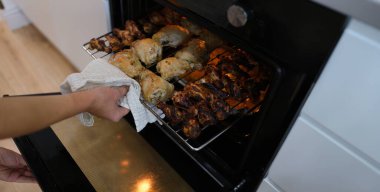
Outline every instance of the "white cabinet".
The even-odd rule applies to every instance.
[[[369,192],[380,191],[380,86],[380,30],[371,27],[358,21],[352,20],[349,24],[305,104],[296,122],[271,166],[267,177],[262,184],[258,191],[263,192],[268,191],[268,181],[274,186],[284,192],[318,192],[323,191],[346,192]]]
[[[26,15],[41,32],[69,59],[76,68],[83,69],[85,66],[91,59],[82,48],[82,44],[88,41],[93,37],[99,36],[109,31],[109,18],[108,1],[104,0],[83,0],[79,1],[73,0],[58,1],[54,0],[36,0],[32,1],[28,0],[15,0]]]

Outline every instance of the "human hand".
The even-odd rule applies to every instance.
[[[28,183],[32,183],[36,182],[36,180],[31,171],[27,165],[25,161],[21,155],[13,151],[0,147],[0,180],[11,182]]]
[[[122,97],[126,95],[129,89],[129,87],[123,86],[121,87],[101,87],[89,90],[88,91],[91,98],[92,96],[92,101],[88,109],[88,112],[99,117],[107,119],[115,122],[119,121],[122,117],[129,113],[130,110],[126,108],[122,107],[119,106],[119,101]]]

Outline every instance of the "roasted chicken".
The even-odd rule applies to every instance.
[[[109,43],[109,46],[113,52],[117,51],[121,49],[122,49],[123,45],[122,44],[117,37],[110,35],[109,35],[105,36],[105,37]]]
[[[144,34],[139,30],[136,24],[133,20],[127,20],[125,24],[125,29],[123,30],[116,28],[113,29],[113,33],[121,40],[123,46],[130,46],[135,39],[140,39],[144,38]]]
[[[175,57],[186,62],[190,65],[191,69],[196,70],[200,69],[203,67],[203,63],[207,60],[207,53],[206,42],[200,39],[192,39],[192,40],[188,42],[186,46],[180,50],[175,54]]]
[[[156,33],[152,36],[152,39],[158,42],[163,46],[167,46],[175,48],[187,41],[190,37],[190,32],[186,29],[178,25],[166,25],[166,26],[162,28]]]
[[[183,125],[182,129],[185,136],[189,138],[194,139],[198,137],[200,135],[201,131],[201,130],[198,119],[196,118],[191,118],[187,120],[186,120]]]
[[[89,45],[89,49],[92,50],[104,51],[105,52],[109,53],[113,50],[110,47],[106,46],[105,41],[100,39],[92,38],[90,41]]]
[[[140,62],[133,50],[129,49],[125,49],[125,50],[119,52],[113,55],[109,60],[109,62],[113,65],[117,67],[130,77],[135,78],[139,76],[145,69]]]
[[[141,74],[139,78],[139,81],[144,99],[149,102],[153,104],[157,104],[159,102],[163,102],[170,98],[173,94],[174,89],[174,85],[170,83],[148,70],[144,70]]]
[[[144,38],[146,39],[137,40],[132,43],[132,48],[141,61],[148,67],[149,67],[154,63],[160,61],[162,57],[162,46],[157,42],[149,38]]]
[[[182,60],[178,59],[174,57],[169,57],[165,59],[164,59],[159,62],[158,63],[156,67],[157,71],[161,74],[161,77],[166,80],[169,80],[173,78],[184,74],[188,71],[189,71],[191,67],[190,66],[188,63]]]

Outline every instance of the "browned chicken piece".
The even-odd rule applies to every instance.
[[[106,46],[104,41],[103,40],[95,39],[97,38],[93,38],[90,40],[89,49],[92,50],[99,50],[104,49],[102,48]]]
[[[190,33],[187,29],[182,27],[178,25],[166,25],[166,26],[162,28],[156,33],[152,36],[152,39],[158,42],[163,46],[167,46],[175,48],[187,41],[190,37]]]
[[[181,15],[174,11],[166,7],[161,10],[161,15],[163,15],[165,17],[167,25],[168,24],[177,24],[179,23],[181,19]]]
[[[176,125],[180,123],[185,120],[188,116],[186,111],[175,106],[163,103],[164,102],[159,102],[157,105],[157,107],[163,111],[165,115],[165,117],[167,117],[172,125]]]
[[[162,78],[166,80],[169,80],[173,78],[173,77],[177,77],[184,74],[191,69],[190,65],[186,62],[182,60],[178,59],[174,57],[169,57],[165,59],[164,59],[159,62],[158,63],[156,67],[157,71],[160,73]]]
[[[174,89],[174,85],[170,83],[148,70],[146,70],[141,73],[139,80],[143,96],[143,98],[147,101],[151,103],[156,104],[159,102],[164,102],[171,97],[172,97]]]
[[[200,134],[201,133],[201,129],[199,123],[199,121],[195,118],[191,118],[186,121],[185,121],[183,126],[182,129],[185,136],[189,138],[193,139],[197,138]]]
[[[141,39],[145,37],[145,36],[138,28],[137,23],[136,25],[135,21],[131,20],[127,20],[125,24],[125,30],[130,32],[130,36],[131,34],[134,38],[139,39]]]
[[[109,62],[113,65],[117,67],[131,78],[135,78],[139,76],[145,69],[140,62],[133,50],[129,49],[125,49],[125,50],[119,52],[113,55],[109,60]]]
[[[149,20],[152,24],[157,25],[164,25],[166,24],[166,20],[165,17],[158,12],[153,12],[148,16],[149,18]]]
[[[197,114],[198,120],[202,126],[207,126],[212,125],[216,123],[216,120],[213,114],[213,113],[207,105],[206,103],[200,102],[201,103],[197,104],[198,113]]]
[[[203,28],[200,34],[200,39],[206,41],[206,44],[208,51],[211,51],[220,46],[224,44],[224,42],[217,36],[209,31]]]
[[[202,28],[188,20],[187,18],[183,17],[182,18],[180,22],[180,25],[189,30],[192,34],[200,36],[199,35],[201,34],[202,30]]]
[[[183,91],[175,91],[172,97],[172,100],[175,105],[183,107],[188,108],[194,105],[195,104],[188,95],[187,92]]]
[[[223,89],[224,87],[223,80],[222,82],[222,77],[221,73],[217,67],[217,66],[212,65],[208,65],[206,68],[206,75],[200,81],[204,83],[209,83],[213,85],[214,86],[219,89]]]
[[[141,61],[148,67],[149,67],[154,63],[160,61],[162,57],[162,46],[157,42],[149,38],[144,38],[146,39],[137,40],[132,43],[132,48]]]
[[[143,29],[143,30],[145,33],[150,35],[158,31],[158,30],[157,26],[153,24],[146,19],[140,19],[139,22]]]
[[[204,40],[198,39],[192,39],[187,43],[185,47],[178,51],[175,55],[175,57],[186,62],[190,65],[191,69],[196,70],[203,68],[203,64],[207,59],[208,55],[207,52],[206,43]]]
[[[104,41],[104,40],[93,38],[90,40],[90,44],[89,48],[90,50],[94,50],[103,51],[109,53],[112,51],[110,47],[107,47]]]
[[[145,37],[145,36],[138,28],[136,23],[132,20],[127,20],[125,24],[125,29],[123,30],[116,28],[113,29],[113,33],[121,40],[123,46],[130,46],[135,39],[141,39]]]
[[[211,51],[211,53],[209,55],[209,59],[210,59],[208,63],[208,65],[217,65],[223,57],[223,55],[230,54],[231,54],[230,50],[225,49],[227,48],[222,47],[218,47]]]
[[[122,44],[117,37],[110,35],[109,35],[105,36],[105,37],[109,43],[110,47],[113,52],[115,52],[121,49],[122,49],[123,45]]]
[[[125,46],[130,46],[134,40],[135,39],[131,34],[130,32],[125,30],[121,30],[117,28],[114,28],[113,30],[113,34],[115,34],[120,40],[121,38],[121,41],[124,47]]]
[[[200,84],[195,83],[191,83],[187,85],[186,85],[184,89],[192,98],[196,98],[200,101],[206,101],[206,102],[210,108],[215,114],[218,120],[224,120],[229,114],[231,110],[230,106],[219,96],[216,93],[205,87]]]

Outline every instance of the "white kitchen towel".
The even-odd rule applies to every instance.
[[[129,90],[126,96],[119,101],[119,105],[126,108],[130,109],[134,119],[137,131],[140,131],[149,123],[155,122],[157,120],[155,116],[142,104],[140,100],[141,88],[137,81],[129,77],[118,68],[110,64],[106,61],[102,59],[97,59],[92,61],[84,68],[82,72],[69,75],[65,80],[60,86],[62,94],[65,94],[78,91],[85,90],[101,86],[129,86]],[[94,122],[93,116],[88,113],[80,113],[79,116],[81,122],[86,126],[93,126]],[[164,115],[160,109],[151,106],[153,110],[163,118]]]

